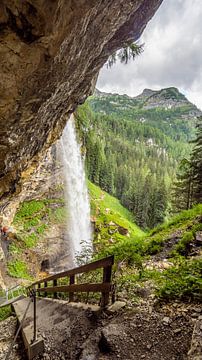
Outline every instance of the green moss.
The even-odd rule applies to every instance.
[[[36,246],[38,239],[37,235],[34,233],[30,233],[32,234],[29,234],[25,236],[22,237],[22,239],[26,247],[27,248],[31,248],[35,246]]]
[[[7,267],[9,275],[16,278],[21,278],[25,279],[32,280],[31,276],[29,275],[26,263],[20,260],[15,260],[8,262]]]
[[[44,234],[44,233],[48,227],[46,224],[42,224],[36,228],[37,233],[41,235]]]
[[[14,219],[14,223],[23,220],[21,219],[33,217],[33,215],[37,213],[37,214],[43,210],[45,205],[43,201],[36,200],[32,200],[32,201],[23,202],[21,205],[19,210],[18,210]]]
[[[22,250],[23,251],[21,247],[18,246],[18,244],[13,243],[9,246],[9,250],[11,254],[22,254]]]

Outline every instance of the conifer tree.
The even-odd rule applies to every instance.
[[[188,209],[192,206],[193,188],[193,171],[191,167],[191,162],[187,159],[183,159],[180,163],[176,177],[176,180],[173,185],[173,194],[172,203],[174,212],[177,212],[183,210]]]
[[[198,121],[196,127],[196,139],[192,142],[194,143],[194,147],[191,156],[191,169],[193,176],[193,200],[192,198],[193,203],[202,203],[202,116],[198,118]]]
[[[174,192],[173,201],[173,206],[175,211],[178,211],[191,208],[194,204],[202,203],[202,117],[199,117],[197,122],[196,129],[196,138],[192,142],[194,146],[190,156],[190,160],[183,159],[180,164],[176,182],[174,183],[173,194]]]

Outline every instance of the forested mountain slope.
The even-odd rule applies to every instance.
[[[170,87],[157,91],[146,89],[139,95],[135,97],[130,97],[127,95],[111,94],[103,93],[96,89],[94,96],[89,99],[89,102],[92,108],[95,112],[110,115],[114,114],[119,118],[126,120],[137,121],[143,123],[147,126],[151,126],[161,130],[174,140],[190,140],[193,134],[193,126],[195,123],[196,117],[201,115],[200,111],[197,107],[187,100],[185,96],[175,87]]]
[[[136,221],[141,228],[151,228],[162,222],[170,210],[170,189],[175,176],[177,167],[181,159],[189,156],[191,148],[189,142],[194,136],[196,117],[202,113],[192,104],[174,87],[157,91],[145,89],[142,94],[134,98],[124,95],[102,93],[96,89],[95,95],[88,99],[88,103],[79,108],[77,115],[79,119],[80,132],[86,151],[86,165],[89,179],[106,191],[120,199],[121,203],[134,213]]]

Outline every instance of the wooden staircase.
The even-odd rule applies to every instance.
[[[32,284],[27,289],[27,296],[14,302],[13,307],[21,327],[21,331],[28,357],[29,360],[44,351],[44,341],[38,331],[38,326],[43,327],[46,322],[50,326],[49,316],[50,317],[49,309],[51,308],[51,314],[53,314],[53,308],[56,312],[55,315],[57,318],[57,307],[53,304],[57,304],[59,295],[63,294],[66,298],[63,304],[60,301],[60,306],[72,306],[75,299],[75,293],[101,293],[99,306],[93,306],[97,310],[101,310],[106,308],[110,301],[110,293],[112,296],[111,302],[114,302],[113,290],[113,286],[111,282],[112,271],[112,267],[114,263],[114,257],[112,256],[66,271],[47,277]],[[103,269],[102,278],[102,282],[96,283],[77,283],[77,276],[80,279],[81,274],[83,274],[96,271],[98,269]],[[28,308],[26,315],[24,317],[26,308]],[[84,303],[83,306],[87,306]]]

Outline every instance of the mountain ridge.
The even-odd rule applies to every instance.
[[[138,100],[139,104],[140,105],[147,109],[159,106],[159,100],[165,100],[161,103],[162,107],[169,108],[181,106],[183,104],[191,106],[195,112],[193,115],[198,116],[202,114],[201,110],[197,108],[197,106],[187,99],[185,95],[179,91],[179,89],[173,86],[170,87],[164,88],[159,90],[155,90],[146,88],[139,94],[135,96],[130,96],[127,94],[111,93],[103,92],[96,88],[93,96],[104,98],[102,97],[109,97],[113,96],[125,98],[133,100]],[[152,103],[151,99],[157,100]],[[150,105],[148,105],[148,100]],[[143,104],[140,103],[143,101]]]

